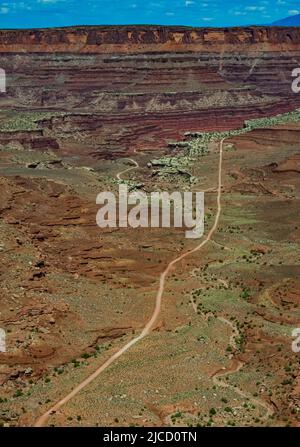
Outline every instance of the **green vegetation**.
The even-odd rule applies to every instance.
[[[182,154],[178,156],[168,157],[166,156],[159,159],[154,159],[148,164],[152,168],[157,170],[156,175],[161,178],[166,180],[170,178],[170,176],[176,175],[180,175],[191,183],[195,182],[195,179],[188,170],[191,165],[192,159],[189,157]]]
[[[23,392],[22,391],[18,389],[18,391],[17,389],[13,396],[15,398],[23,396]]]
[[[0,121],[0,132],[30,131],[37,130],[39,129],[39,121],[50,119],[54,117],[67,115],[61,112],[38,112],[20,112],[8,113],[3,120]]]
[[[216,415],[217,412],[216,412],[215,408],[211,408],[209,412],[209,415],[212,416]]]

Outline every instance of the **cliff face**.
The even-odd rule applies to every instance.
[[[231,47],[252,45],[264,46],[265,49],[271,48],[279,50],[292,47],[299,48],[300,40],[300,30],[296,28],[276,27],[256,27],[223,29],[215,28],[205,29],[201,28],[148,26],[130,26],[108,27],[101,26],[97,27],[87,27],[23,30],[0,30],[0,52],[43,52],[50,53],[54,51],[88,53],[113,53],[117,51],[126,53],[152,51],[156,52],[173,50],[174,51],[197,51],[201,49],[216,48],[220,45],[227,45]]]
[[[42,121],[44,141],[51,141],[63,150],[71,152],[81,150],[97,156],[112,156],[135,148],[150,149],[165,145],[169,139],[180,138],[187,131],[227,129],[242,125],[244,119],[278,113],[300,107],[300,97],[291,91],[292,70],[297,67],[300,54],[300,28],[270,28],[264,27],[221,29],[198,29],[179,27],[85,27],[43,30],[14,30],[0,31],[0,67],[5,69],[7,74],[7,95],[0,94],[0,108],[36,111],[53,110],[67,113],[68,115]]]

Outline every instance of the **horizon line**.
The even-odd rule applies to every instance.
[[[232,26],[203,26],[183,25],[151,24],[134,23],[130,24],[96,24],[90,25],[79,24],[59,26],[34,27],[4,28],[0,27],[0,31],[23,31],[44,30],[59,29],[82,28],[92,28],[96,27],[101,28],[116,28],[139,27],[173,28],[194,29],[229,29],[252,28],[300,28],[300,26],[294,25],[287,25],[265,24],[234,25]]]

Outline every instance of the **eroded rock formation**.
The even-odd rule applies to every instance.
[[[291,91],[292,71],[298,64],[300,49],[300,30],[296,28],[276,28],[258,27],[226,29],[198,29],[179,27],[86,27],[40,30],[9,30],[0,32],[0,64],[7,72],[7,94],[0,95],[0,107],[21,110],[55,110],[64,111],[69,114],[44,121],[42,137],[50,138],[51,143],[69,152],[77,152],[84,144],[90,146],[89,153],[96,157],[113,156],[136,148],[153,150],[164,145],[169,140],[180,138],[188,131],[227,129],[241,126],[244,119],[275,114],[294,109],[300,104],[300,97]]]

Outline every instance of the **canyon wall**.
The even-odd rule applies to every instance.
[[[292,70],[300,65],[300,28],[257,27],[224,29],[206,29],[178,27],[128,26],[113,27],[84,27],[41,30],[0,30],[0,67],[5,69],[7,74],[7,94],[0,94],[0,109],[37,112],[44,111],[60,111],[62,115],[42,120],[41,127],[45,141],[53,141],[62,151],[75,153],[79,150],[96,157],[119,155],[137,148],[153,150],[158,147],[164,147],[170,141],[184,137],[184,133],[191,131],[231,129],[243,125],[244,119],[273,115],[300,107],[300,96],[291,92]]]
[[[211,28],[207,29],[201,28],[153,26],[91,26],[87,27],[77,27],[27,30],[0,30],[0,52],[44,52],[49,53],[53,52],[104,53],[114,53],[119,52],[130,53],[152,51],[156,52],[167,51],[197,51],[210,48],[215,50],[222,49],[223,44],[233,48],[237,46],[244,47],[248,45],[255,46],[267,50],[276,49],[280,51],[284,49],[289,50],[292,46],[299,47],[300,39],[300,29],[296,27],[255,27],[223,29],[217,28]]]

